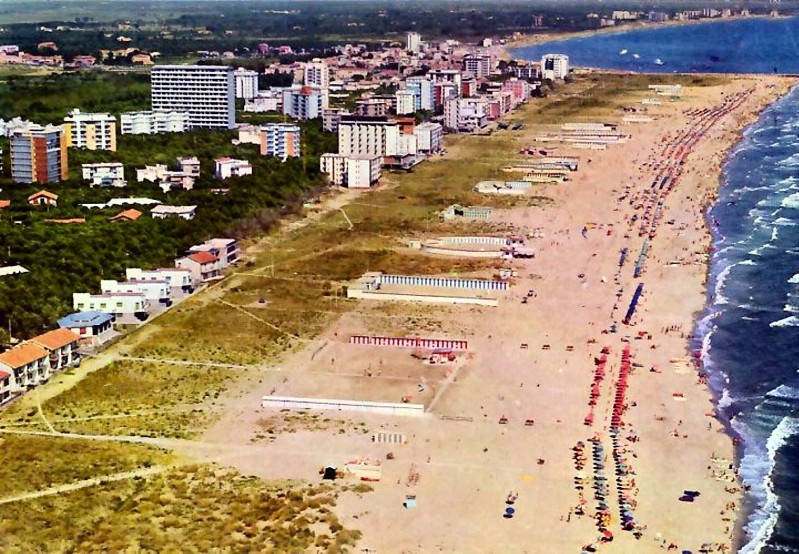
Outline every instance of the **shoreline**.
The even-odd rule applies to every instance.
[[[757,19],[791,19],[797,15],[781,15],[774,17],[768,15],[742,16],[738,15],[726,18],[700,19],[693,19],[681,21],[672,20],[663,22],[638,21],[634,23],[616,26],[572,32],[565,31],[561,32],[553,31],[527,36],[507,42],[503,45],[502,54],[510,59],[515,59],[511,50],[530,46],[560,42],[573,39],[586,38],[601,35],[621,34],[630,32],[661,29],[660,28],[710,24]]]

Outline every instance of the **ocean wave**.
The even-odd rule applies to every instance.
[[[789,438],[799,432],[799,419],[785,415],[766,440],[766,450],[767,462],[762,459],[747,459],[749,454],[745,455],[741,465],[748,461],[747,475],[752,470],[757,473],[766,466],[767,470],[761,480],[757,483],[747,483],[758,488],[764,496],[760,505],[750,517],[749,521],[745,527],[749,541],[740,550],[740,554],[758,554],[765,546],[773,532],[779,517],[780,508],[779,497],[775,494],[772,478],[775,465],[776,454],[787,442]],[[743,480],[747,482],[747,476]]]
[[[779,161],[774,165],[785,167],[799,167],[799,153],[793,154],[787,158]]]
[[[785,304],[783,310],[784,312],[789,313],[799,313],[799,307],[791,305],[792,304]]]
[[[799,193],[795,193],[785,198],[781,201],[780,206],[786,208],[799,209]]]
[[[795,274],[787,281],[790,284],[799,284],[799,273]]]
[[[769,326],[773,328],[778,327],[792,327],[799,326],[799,319],[795,316],[790,316],[770,323]]]
[[[713,297],[714,304],[719,305],[729,304],[728,300],[722,293],[727,279],[732,269],[736,264],[733,263],[723,268],[719,273],[716,280]]]
[[[799,389],[792,387],[788,385],[783,384],[776,387],[767,393],[765,394],[766,398],[770,398],[791,399],[799,400]]]
[[[797,226],[797,222],[788,218],[780,217],[773,221],[774,226],[775,225],[784,226]]]
[[[738,263],[739,265],[750,266],[756,266],[759,264],[758,263],[752,260],[746,259],[739,262]]]
[[[769,244],[765,244],[752,250],[748,252],[747,253],[751,255],[758,256],[763,256],[762,252],[765,250],[770,249],[776,249],[776,246]]]

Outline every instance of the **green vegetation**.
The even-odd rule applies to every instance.
[[[81,489],[68,493],[0,506],[0,544],[5,552],[112,552],[135,551],[166,552],[271,551],[292,552],[313,550],[332,553],[344,551],[358,540],[360,532],[344,528],[332,510],[341,489],[329,486],[271,485],[224,470],[206,466],[187,466],[154,476],[130,479]]]
[[[70,110],[77,108],[87,112],[94,111],[110,112],[116,114],[126,111],[145,110],[150,108],[149,73],[72,72],[70,73],[54,73],[44,76],[33,77],[23,74],[9,74],[0,84],[0,119],[7,119],[17,116],[40,123],[59,123]]]
[[[256,145],[231,145],[235,132],[213,131],[143,136],[120,136],[117,152],[69,150],[70,179],[63,183],[47,185],[46,189],[59,195],[59,206],[50,208],[27,206],[26,197],[43,187],[11,183],[7,141],[0,142],[5,151],[4,170],[0,176],[1,198],[13,201],[11,207],[0,212],[0,264],[22,264],[30,273],[0,281],[0,326],[7,328],[10,319],[14,336],[30,336],[54,325],[57,318],[71,312],[73,291],[96,291],[101,278],[122,278],[126,267],[166,267],[189,246],[216,235],[243,237],[268,231],[281,215],[299,211],[303,198],[317,194],[326,183],[319,171],[319,154],[335,150],[335,136],[321,132],[321,122],[301,122],[304,157],[284,162],[260,155]],[[37,121],[58,121],[73,107],[101,109],[103,105],[128,108],[141,107],[148,97],[149,84],[139,82],[147,76],[103,73],[100,77],[75,74],[14,79],[15,94],[8,98],[0,93],[0,102],[11,106],[10,115],[22,115]],[[177,205],[198,205],[195,220],[156,220],[145,216],[134,222],[110,223],[107,219],[123,209],[86,210],[79,203],[101,203],[118,196],[144,196]],[[199,157],[203,174],[191,191],[163,193],[155,184],[135,182],[135,167],[158,163],[174,166],[178,155]],[[129,186],[124,189],[92,189],[80,179],[81,163],[116,161],[124,163]],[[213,178],[213,158],[227,156],[251,160],[255,174],[221,183]],[[46,219],[87,218],[86,224],[55,224]],[[212,194],[211,188],[229,188],[227,195]],[[125,104],[133,94],[139,104]],[[54,91],[63,84],[63,95]],[[83,95],[90,100],[79,103]],[[134,206],[145,213],[147,208]]]
[[[0,440],[0,446],[3,450],[3,462],[0,466],[0,478],[3,482],[2,497],[40,490],[105,475],[158,465],[170,464],[175,458],[153,447],[77,439],[24,435],[2,434]]]

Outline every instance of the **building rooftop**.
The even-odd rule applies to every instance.
[[[48,352],[38,345],[30,343],[26,343],[9,350],[0,355],[0,363],[5,365],[14,369],[25,366],[30,363],[48,356]]]
[[[164,205],[160,205],[152,208],[151,213],[162,214],[183,214],[192,212],[196,209],[197,205],[177,206]]]
[[[30,201],[40,197],[44,197],[49,198],[53,200],[57,200],[59,196],[46,190],[42,190],[32,194],[32,195],[28,196],[28,201]]]
[[[97,311],[85,311],[70,314],[58,320],[58,325],[61,327],[84,327],[100,325],[115,319],[113,315]]]
[[[76,342],[79,340],[79,336],[70,330],[65,328],[61,328],[59,329],[53,330],[33,338],[32,342],[49,350],[54,350]]]
[[[193,261],[202,265],[220,260],[218,257],[208,252],[202,251],[187,256],[187,258]]]

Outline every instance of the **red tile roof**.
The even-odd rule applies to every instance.
[[[48,352],[36,344],[26,343],[9,350],[0,355],[0,363],[5,365],[14,369],[24,366],[34,361],[48,356]]]
[[[132,221],[134,221],[141,217],[142,213],[141,211],[134,209],[125,210],[110,218],[109,217],[109,221],[115,221],[125,219]]]
[[[188,256],[188,258],[202,265],[220,260],[218,257],[208,252],[198,252]]]
[[[5,208],[10,207],[11,203],[11,200],[0,200],[0,208]]]
[[[79,341],[79,336],[70,330],[62,327],[61,329],[53,330],[33,338],[31,341],[49,350],[54,350],[75,342]]]

